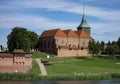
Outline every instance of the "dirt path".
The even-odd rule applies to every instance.
[[[36,60],[39,65],[40,71],[41,69],[41,74],[43,75],[47,75],[47,73],[45,67],[43,63],[42,64],[40,59],[36,59]]]

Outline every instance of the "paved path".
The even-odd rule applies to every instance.
[[[43,63],[42,64],[40,59],[36,59],[36,60],[39,65],[40,71],[41,69],[41,74],[43,75],[47,75],[47,73],[45,67]]]

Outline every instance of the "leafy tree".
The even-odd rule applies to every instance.
[[[2,50],[2,45],[0,45],[0,51],[1,49],[0,53]]]
[[[89,51],[92,55],[92,59],[94,59],[94,56],[98,54],[100,51],[100,46],[99,42],[93,41],[95,40],[93,40],[89,42],[89,47],[88,45]]]
[[[105,52],[104,48],[105,46],[105,42],[103,41],[101,41],[100,45],[101,53],[104,53]]]
[[[111,42],[109,40],[107,44],[109,47],[111,44]]]
[[[34,49],[34,51],[37,47],[38,37],[36,33],[34,32],[28,31],[30,40],[31,45],[30,46],[31,50]]]
[[[120,53],[120,36],[117,41],[117,45],[119,46],[119,55]]]
[[[8,43],[8,48],[10,51],[10,52],[14,50],[15,49],[23,49],[23,50],[28,52],[28,50],[29,52],[31,48],[31,44],[32,46],[33,44],[31,41],[33,37],[30,37],[31,33],[28,32],[26,28],[18,27],[14,27],[16,28],[13,28],[11,33],[9,34],[7,38],[8,40],[7,45]]]
[[[117,42],[113,41],[111,44],[111,45],[108,46],[106,50],[107,54],[111,55],[114,59],[115,57],[115,55],[119,53],[119,49],[120,49],[118,45],[117,46]]]

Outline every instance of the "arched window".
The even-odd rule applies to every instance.
[[[64,44],[64,40],[62,38],[61,43],[62,44]]]
[[[78,44],[78,49],[80,49],[80,44]]]
[[[86,45],[86,41],[84,40],[82,43],[83,46]]]
[[[55,40],[52,40],[52,46],[54,49],[55,45]]]

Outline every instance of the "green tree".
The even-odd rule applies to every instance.
[[[0,45],[0,51],[1,49],[0,53],[2,50],[2,45]]]
[[[119,55],[120,53],[120,36],[117,41],[117,45],[119,46]]]
[[[31,38],[30,37],[31,33],[28,32],[26,28],[18,27],[14,27],[16,28],[13,28],[11,33],[9,34],[7,38],[8,39],[7,46],[8,44],[8,48],[10,51],[11,52],[15,49],[23,49],[23,50],[28,52],[29,50],[30,52],[32,41],[31,43]]]
[[[34,32],[28,31],[30,40],[31,46],[30,44],[31,51],[32,49],[36,50],[37,48],[38,37],[36,33]]]
[[[97,42],[93,40],[91,41],[89,41],[89,47],[88,45],[89,51],[92,55],[92,59],[94,60],[94,56],[98,54],[100,51],[100,46],[99,42]]]
[[[100,45],[101,53],[104,53],[105,52],[104,48],[105,46],[105,42],[103,41],[101,41]]]
[[[114,40],[111,45],[108,46],[106,50],[107,52],[107,54],[111,55],[114,59],[115,57],[115,55],[119,53],[119,49],[120,49],[116,42]]]
[[[109,40],[107,44],[109,47],[111,44],[111,42]]]

